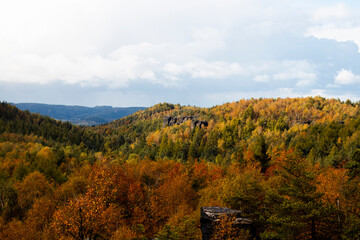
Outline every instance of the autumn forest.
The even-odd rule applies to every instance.
[[[256,99],[242,100],[208,108],[162,103],[109,123],[90,127],[78,126],[21,110],[5,102],[0,103],[0,239],[49,240],[54,239],[99,239],[130,240],[153,239],[190,240],[201,239],[201,232],[199,228],[200,208],[204,206],[219,206],[240,210],[243,216],[253,221],[256,239],[360,239],[360,103],[315,97],[300,98]],[[213,239],[243,239],[250,238],[248,234],[233,236],[222,229]],[[185,119],[181,123],[167,124],[163,120],[169,116]],[[194,125],[194,118],[207,124]]]

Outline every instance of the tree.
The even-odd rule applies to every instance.
[[[253,146],[254,157],[261,165],[261,169],[264,173],[269,166],[269,163],[270,159],[267,154],[267,146],[263,134],[260,135],[255,138],[255,140]]]
[[[336,219],[335,209],[321,201],[323,193],[316,191],[316,187],[317,183],[316,178],[319,173],[317,167],[313,165],[306,160],[301,158],[299,154],[290,150],[288,150],[281,153],[276,162],[279,166],[277,180],[273,188],[269,189],[266,201],[269,208],[270,215],[267,219],[270,228],[263,234],[262,238],[267,239],[274,238],[274,232],[277,239],[329,239],[330,237],[339,238],[337,223],[330,220]]]
[[[26,214],[26,218],[24,222],[24,227],[26,231],[24,238],[29,240],[34,239],[39,239],[48,240],[57,238],[53,232],[51,228],[52,217],[54,212],[56,208],[56,202],[51,199],[47,197],[42,197],[44,198],[37,199],[34,203],[32,207]]]
[[[349,162],[348,162],[346,167],[349,169],[349,173],[351,177],[353,177],[360,176],[360,148],[357,148],[353,153]]]
[[[203,137],[204,131],[199,128],[195,128],[195,131],[190,145],[188,154],[189,158],[194,159],[196,159],[200,157],[201,152],[200,145]]]
[[[17,182],[14,187],[18,195],[18,203],[20,207],[24,210],[26,210],[30,208],[34,201],[38,198],[42,197],[51,192],[52,188],[49,182],[48,182],[43,174],[37,171],[35,171],[27,176],[22,182]]]
[[[94,240],[99,238],[102,239],[108,239],[114,229],[114,219],[112,219],[113,214],[117,210],[112,206],[106,207],[103,199],[99,197],[92,197],[88,195],[81,196],[69,201],[66,205],[59,208],[54,214],[53,228],[60,239],[66,239],[70,238],[78,240]]]
[[[177,213],[180,207],[185,207],[188,211],[195,208],[195,201],[197,194],[191,187],[188,180],[186,175],[176,173],[177,169],[176,168],[171,171],[173,172],[168,173],[168,177],[164,183],[155,190],[152,196],[151,206],[154,213],[154,217],[156,220],[158,226],[163,224],[167,221],[169,217]]]
[[[346,239],[360,239],[360,178],[356,177],[348,180],[344,188],[344,194],[345,200],[343,205],[342,205],[345,216],[344,229],[344,234],[346,237]]]
[[[159,154],[161,158],[167,156],[168,154],[168,135],[166,134],[162,137],[161,144],[160,142]]]

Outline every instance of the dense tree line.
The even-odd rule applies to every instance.
[[[88,129],[74,125],[68,122],[57,121],[46,116],[42,116],[38,114],[32,114],[28,111],[22,111],[17,108],[16,107],[5,102],[0,102],[0,133],[16,133],[24,135],[29,135],[31,134],[43,137],[48,140],[62,143],[79,145],[83,143],[86,148],[96,151],[98,151],[102,148],[103,140],[102,136],[93,132]]]
[[[91,128],[82,128],[18,110],[4,102],[1,106],[0,139],[0,239],[147,239],[156,237],[160,239],[202,239],[198,227],[200,206],[222,206],[240,210],[244,216],[253,220],[257,237],[261,239],[358,239],[360,235],[360,114],[359,104],[317,97],[313,98],[242,100],[207,109],[169,104],[159,104],[109,124]],[[195,116],[209,123],[207,127],[192,127],[190,121],[175,126],[162,126],[163,116]],[[219,228],[215,238],[241,239],[241,235],[233,237],[224,223]]]
[[[360,112],[359,105],[349,102],[345,103],[338,100],[318,97],[314,98],[282,99],[260,99],[244,100],[207,109],[166,104],[160,104],[113,123],[96,128],[98,132],[105,136],[105,147],[109,152],[113,151],[115,155],[119,153],[123,155],[142,158],[147,157],[153,160],[165,158],[173,159],[185,162],[197,159],[223,164],[247,158],[252,158],[260,162],[264,172],[268,168],[271,152],[280,146],[287,149],[292,148],[300,152],[302,156],[324,166],[330,165],[335,167],[344,166],[356,172],[357,166],[353,159],[359,150],[359,140]],[[169,127],[162,127],[162,117],[167,116],[196,116],[200,119],[209,121],[209,126],[205,128],[191,128],[191,123],[187,122],[183,124]]]

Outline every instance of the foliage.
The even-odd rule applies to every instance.
[[[360,116],[359,104],[345,103],[340,100],[308,97],[288,99],[250,99],[207,108],[201,108],[163,103],[105,125],[93,127],[81,127],[22,111],[6,103],[0,103],[0,239],[148,239],[156,237],[160,239],[200,239],[199,224],[199,207],[204,206],[222,206],[240,210],[243,217],[253,220],[256,237],[263,239],[357,239],[360,235],[360,175]],[[192,116],[209,123],[207,127],[192,127],[191,121],[172,126],[162,126],[164,116]],[[224,220],[219,226],[215,239],[235,239],[248,237],[248,232],[232,233],[231,220]]]

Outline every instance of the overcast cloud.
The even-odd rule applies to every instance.
[[[201,106],[210,106],[244,98],[313,96],[317,95],[360,101],[360,5],[355,1],[343,1],[321,0],[317,1],[263,0],[133,0],[129,1],[101,0],[32,0],[13,0],[0,2],[0,92],[1,100],[12,102],[35,102],[76,105],[149,106],[161,102],[168,102]]]

